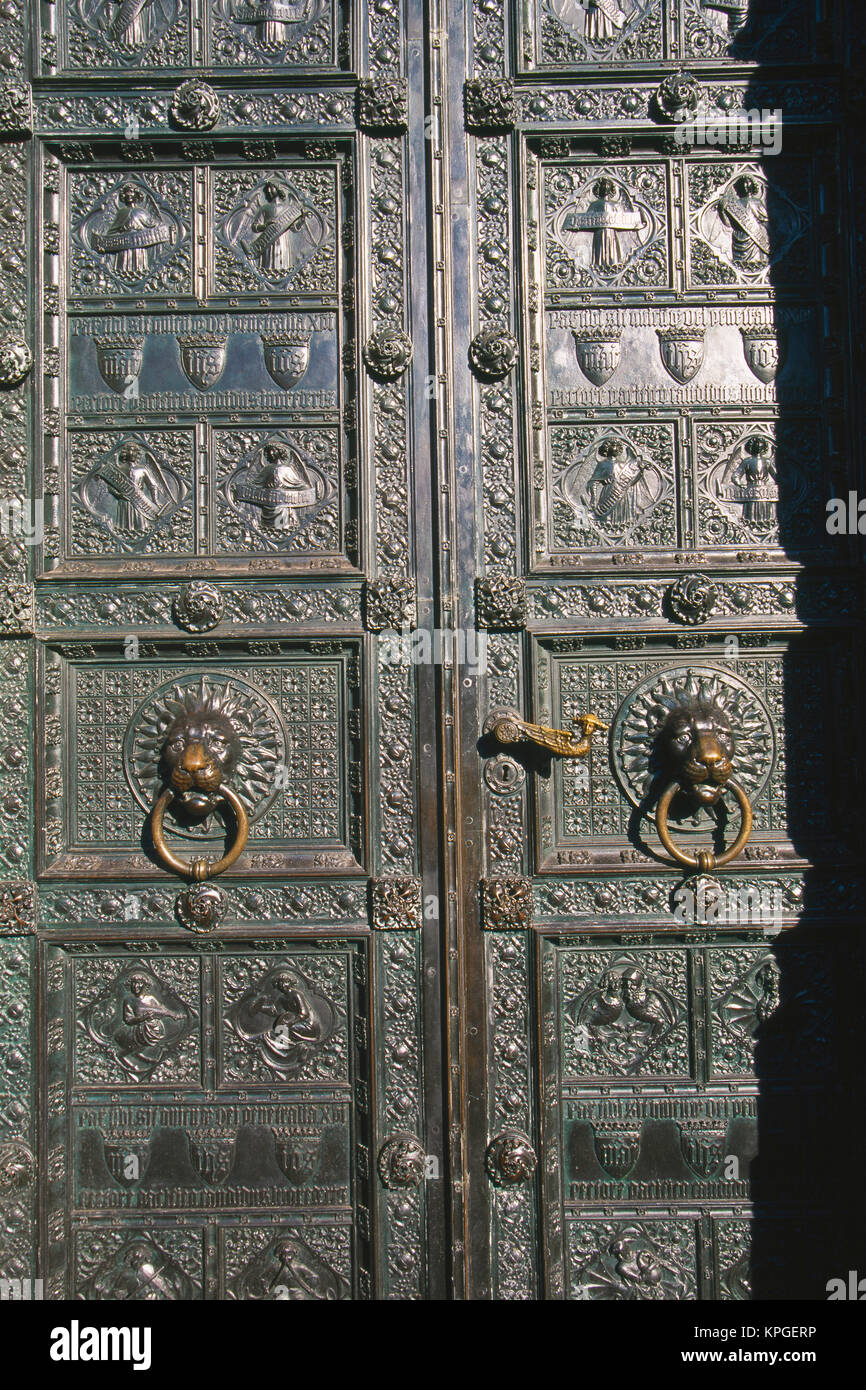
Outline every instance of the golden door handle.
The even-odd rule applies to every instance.
[[[702,849],[693,854],[684,853],[674,844],[668,825],[668,813],[674,794],[683,789],[676,779],[667,785],[659,798],[656,809],[656,823],[660,839],[665,850],[677,863],[702,872],[708,872],[726,865],[741,853],[751,834],[753,822],[752,808],[747,795],[740,785],[732,780],[727,781],[725,789],[733,792],[741,810],[741,823],[740,830],[733,844],[717,857],[712,851]]]
[[[483,729],[484,734],[491,735],[502,744],[530,742],[552,754],[566,758],[581,758],[590,752],[592,736],[596,730],[607,730],[609,726],[592,714],[581,714],[573,717],[577,732],[552,728],[528,722],[521,717],[516,710],[494,710],[485,722]]]
[[[224,800],[233,810],[236,822],[236,831],[234,841],[223,857],[214,862],[202,857],[188,861],[182,859],[171,851],[166,843],[163,822],[165,810],[175,795],[174,788],[166,788],[158,798],[151,813],[151,832],[155,850],[164,863],[176,872],[195,881],[203,881],[222,873],[234,864],[244,849],[248,837],[249,821],[245,807],[235,792],[228,785],[221,785],[215,795],[215,801]]]

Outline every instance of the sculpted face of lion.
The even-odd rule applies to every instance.
[[[667,771],[702,804],[711,805],[718,801],[733,770],[734,739],[728,718],[719,707],[710,703],[698,702],[693,705],[672,711],[663,724],[658,737],[657,752]]]
[[[216,795],[222,782],[230,779],[237,765],[241,751],[238,735],[229,719],[221,711],[212,709],[184,710],[167,729],[162,756],[162,772],[165,780],[176,792],[176,803],[192,816],[200,817],[209,813],[216,803]]]

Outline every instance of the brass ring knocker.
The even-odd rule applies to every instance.
[[[671,781],[660,795],[656,808],[656,823],[660,840],[665,849],[677,863],[702,872],[708,872],[721,867],[730,862],[740,854],[751,835],[753,820],[751,803],[742,787],[732,779],[725,784],[725,790],[730,789],[736,798],[741,812],[741,823],[740,830],[733,844],[717,857],[712,851],[702,849],[690,855],[677,848],[673,841],[668,826],[667,816],[674,795],[683,788],[678,781]]]
[[[163,791],[154,805],[151,815],[151,833],[155,849],[163,862],[176,872],[197,882],[212,878],[222,873],[235,863],[244,849],[248,837],[249,823],[247,812],[238,795],[228,785],[220,785],[215,799],[222,799],[232,808],[236,821],[236,833],[233,843],[223,857],[214,862],[202,857],[187,862],[171,852],[166,842],[163,826],[163,819],[166,808],[175,795],[174,789],[170,787]]]

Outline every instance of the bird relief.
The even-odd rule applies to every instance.
[[[610,1069],[618,1074],[632,1074],[638,1071],[650,1056],[683,1023],[684,1009],[668,990],[647,975],[637,957],[623,956],[602,973],[599,978],[568,1005],[566,1012],[573,1025],[573,1046],[575,1053],[592,1058],[592,1065],[601,1070]]]
[[[275,287],[285,285],[315,255],[328,239],[331,229],[329,221],[302,192],[287,181],[269,178],[252,189],[247,198],[223,219],[220,230],[222,237],[236,258],[248,266],[267,284]]]
[[[646,1229],[636,1224],[594,1224],[584,1227],[587,1243],[597,1241],[597,1248],[581,1257],[578,1251],[572,1252],[570,1260],[573,1269],[574,1297],[587,1301],[652,1301],[693,1299],[697,1296],[693,1276],[682,1267],[682,1235],[677,1240],[665,1231],[660,1239],[652,1239]],[[650,1229],[659,1230],[659,1222]]]

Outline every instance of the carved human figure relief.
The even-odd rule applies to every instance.
[[[608,46],[621,34],[635,8],[634,0],[548,0],[545,7],[568,29],[580,36],[588,46]]]
[[[641,234],[649,230],[646,215],[642,208],[634,206],[627,190],[609,178],[602,178],[594,183],[591,188],[592,198],[585,208],[571,207],[561,221],[562,231],[591,239],[590,259],[593,266],[603,274],[620,269],[644,238]]]
[[[258,260],[263,270],[277,276],[282,276],[290,270],[294,262],[294,240],[309,215],[309,210],[298,205],[283,185],[268,182],[264,187],[262,204],[252,223],[251,231],[256,235],[249,245],[249,253]]]
[[[143,177],[136,176],[123,179],[107,189],[94,205],[87,210],[73,232],[75,239],[95,258],[108,282],[116,281],[127,291],[141,289],[170,257],[183,238],[183,226],[175,213],[159,199]]]
[[[730,473],[727,488],[728,496],[742,507],[743,520],[759,531],[774,524],[778,492],[774,454],[769,439],[760,435],[752,435],[744,442],[742,455]]]
[[[251,1045],[268,1068],[282,1076],[296,1075],[321,1050],[336,1028],[338,1017],[335,1007],[296,970],[280,964],[247,989],[229,1013],[229,1025],[238,1038]]]
[[[276,436],[267,440],[230,478],[227,488],[229,500],[251,511],[262,529],[274,533],[288,533],[294,530],[333,493],[331,484],[312,459],[287,437]]]
[[[284,1229],[276,1234],[263,1250],[250,1261],[234,1281],[233,1288],[237,1298],[246,1300],[327,1301],[343,1300],[349,1297],[349,1287],[345,1280],[292,1229]]]
[[[762,189],[756,179],[749,175],[743,175],[728,189],[713,207],[721,223],[730,233],[730,256],[735,264],[748,270],[761,269],[768,264],[770,253],[769,216],[766,200],[766,188]]]
[[[729,988],[718,1005],[718,1017],[728,1030],[738,1036],[751,1040],[755,1038],[762,1024],[766,1024],[780,1006],[780,970],[773,956],[767,956],[757,962]]]
[[[128,438],[121,442],[113,452],[100,459],[80,483],[76,491],[77,499],[95,519],[113,534],[129,540],[146,536],[168,519],[185,498],[185,488],[180,478],[157,454],[136,438]]]
[[[176,1049],[195,1024],[195,1016],[179,996],[147,967],[135,965],[121,973],[84,1009],[80,1017],[80,1025],[99,1048],[112,1055],[129,1078],[136,1081],[147,1080],[167,1055]]]
[[[325,243],[330,230],[328,220],[302,192],[285,179],[269,178],[256,186],[245,200],[224,218],[221,229],[222,235],[237,257],[244,259],[268,283],[274,285],[284,284]]]
[[[763,536],[776,528],[779,496],[775,454],[772,440],[764,434],[754,433],[741,440],[731,454],[725,457],[708,475],[707,481],[710,494],[728,514],[737,518],[748,530]]]
[[[572,68],[581,61],[610,62],[620,57],[661,58],[663,53],[661,0],[531,0],[535,13],[535,41],[539,65]]]
[[[77,1297],[90,1301],[146,1301],[169,1300],[187,1301],[199,1296],[199,1288],[170,1256],[150,1239],[134,1235],[127,1238],[117,1250],[102,1262],[82,1286]]]
[[[769,266],[784,257],[806,228],[806,217],[786,193],[768,181],[759,170],[746,166],[708,166],[690,169],[691,202],[702,204],[692,216],[692,277],[703,282],[733,282],[736,278],[748,282],[765,278]]]
[[[545,215],[546,281],[551,290],[573,285],[612,284],[644,285],[664,282],[667,275],[667,254],[664,239],[666,191],[660,165],[618,166],[613,170],[592,170],[578,164],[543,165]]]
[[[130,182],[122,185],[118,191],[114,216],[104,231],[93,231],[90,240],[92,248],[101,254],[113,257],[114,272],[119,278],[132,281],[144,278],[149,273],[156,248],[171,241],[171,228],[144,190]]]
[[[104,43],[120,57],[134,59],[159,39],[178,18],[179,7],[178,0],[77,0],[78,13],[85,27],[98,34]]]
[[[322,11],[323,6],[315,0],[223,0],[222,9],[227,17],[253,29],[257,43],[266,50],[283,48],[288,41],[292,26],[308,23],[314,16],[314,10]]]
[[[611,541],[626,540],[652,511],[664,491],[664,478],[650,456],[641,452],[625,437],[609,435],[591,445],[564,471],[555,490],[571,507],[577,520],[598,532],[600,536]]]
[[[300,64],[333,65],[336,61],[335,41],[339,6],[331,0],[213,0],[213,39],[217,61],[235,64],[267,64],[285,66]]]

